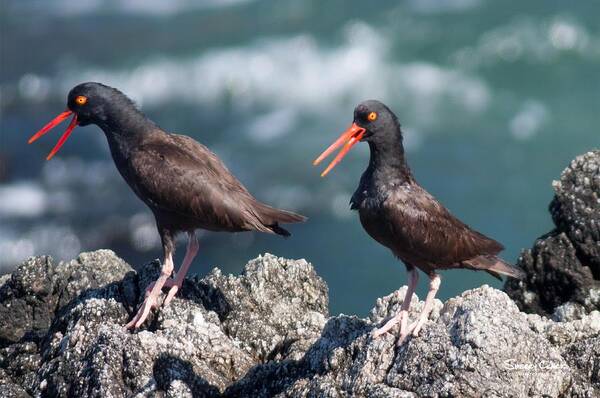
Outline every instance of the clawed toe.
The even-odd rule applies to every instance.
[[[402,323],[403,318],[407,315],[404,310],[399,312],[399,313],[390,319],[381,327],[374,330],[371,334],[374,338],[380,337],[381,336],[385,334],[392,329],[395,325],[399,323],[402,325],[403,321]]]
[[[372,331],[370,335],[374,338],[377,338],[387,333],[398,323],[400,323],[400,328],[396,345],[400,346],[406,341],[409,336],[417,337],[424,324],[427,321],[419,319],[413,322],[409,325],[403,322],[403,316],[405,316],[408,320],[408,314],[405,315],[399,315],[391,319],[383,326]]]
[[[374,338],[377,338],[389,332],[387,331],[389,330],[384,330],[384,326],[380,328],[375,329],[371,332],[371,336]]]
[[[130,330],[139,328],[145,321],[149,315],[151,310],[157,308],[159,299],[158,298],[160,291],[153,292],[157,282],[151,282],[146,289],[145,298],[138,311],[132,320],[123,327]],[[168,287],[169,289],[166,297],[163,302],[163,306],[168,305],[172,300],[180,289],[181,283],[177,280],[171,278],[166,280],[162,287]]]
[[[180,284],[176,283],[175,283],[170,288],[166,298],[165,299],[163,305],[165,306],[169,304],[175,296],[179,290],[181,286]]]
[[[157,306],[157,300],[152,296],[148,296],[144,301],[140,307],[138,311],[132,320],[123,327],[126,329],[136,329],[140,327],[144,323],[148,316],[151,310]]]

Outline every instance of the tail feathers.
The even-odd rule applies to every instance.
[[[519,268],[508,263],[496,256],[488,255],[484,255],[462,262],[466,267],[479,270],[484,270],[502,281],[501,275],[505,275],[517,279],[524,279],[526,276],[525,272]]]
[[[272,232],[278,235],[283,236],[287,238],[287,237],[291,236],[291,233],[285,229],[281,227],[276,223],[275,224],[268,226]]]
[[[288,211],[274,208],[259,202],[255,207],[257,215],[261,222],[268,230],[270,232],[286,237],[291,235],[287,230],[279,226],[279,223],[297,223],[306,221],[307,217]]]

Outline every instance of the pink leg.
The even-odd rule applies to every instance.
[[[140,307],[136,315],[125,327],[127,329],[139,328],[147,318],[151,309],[157,305],[157,300],[163,286],[172,273],[174,268],[173,266],[172,253],[168,252],[165,257],[164,263],[159,277],[154,284],[151,290]]]
[[[163,289],[165,288],[169,288],[175,285],[175,283],[174,279],[170,278],[168,278],[163,285]],[[146,287],[145,295],[147,296],[150,294],[156,283],[156,281],[152,282]]]
[[[170,302],[181,288],[185,277],[193,260],[198,252],[199,246],[197,239],[193,231],[189,235],[189,237],[186,254],[183,261],[182,265],[176,275],[176,276],[172,282],[171,286],[163,305],[168,305]]]
[[[376,338],[387,332],[399,322],[400,322],[400,336],[406,336],[409,332],[407,331],[408,311],[410,303],[418,282],[418,272],[416,268],[412,268],[409,272],[409,284],[399,312],[382,327],[377,329],[372,332],[372,336]]]
[[[428,319],[428,318],[433,306],[433,301],[441,283],[441,279],[439,275],[434,273],[435,274],[430,275],[431,280],[429,290],[425,302],[424,307],[417,321],[410,325],[408,333],[412,332],[413,336],[417,336],[422,327]]]
[[[170,288],[169,294],[165,300],[164,305],[168,304],[176,293],[179,288],[180,290],[184,278],[194,258],[197,253],[199,246],[195,234],[191,233],[185,257],[176,278],[170,278],[165,281],[163,288]],[[147,286],[146,291],[146,295],[150,294],[151,291],[156,283],[157,282],[152,282]],[[174,286],[177,289],[172,289]],[[171,291],[173,292],[171,296]]]

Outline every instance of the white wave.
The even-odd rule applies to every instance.
[[[30,101],[35,102],[41,102],[46,99],[49,93],[50,85],[49,79],[43,77],[32,73],[27,73],[20,78],[18,83],[18,87],[19,93],[22,97]]]
[[[555,58],[565,53],[575,52],[582,56],[596,58],[600,56],[600,39],[591,35],[584,26],[574,19],[559,15],[547,19],[517,18],[504,25],[496,27],[482,35],[475,46],[460,49],[454,56],[459,65],[474,67],[489,64],[493,64],[498,61],[513,62],[521,59],[525,59],[543,63],[554,62]]]
[[[166,17],[176,14],[188,11],[215,8],[224,8],[239,4],[250,2],[254,0],[129,0],[125,1],[111,0],[80,0],[76,1],[66,0],[54,0],[49,8],[47,0],[35,0],[31,1],[21,1],[11,5],[23,12],[27,11],[41,13],[48,15],[75,16],[100,13],[105,14],[127,14],[150,15],[158,17]]]
[[[57,157],[51,162],[44,163],[40,182],[28,181],[19,181],[14,183],[0,185],[0,218],[10,219],[15,218],[33,218],[45,215],[58,215],[68,213],[76,207],[76,196],[86,194],[92,197],[99,196],[98,202],[104,200],[105,191],[98,191],[113,182],[116,177],[114,167],[110,161],[85,161],[79,158],[63,158]]]
[[[0,185],[0,217],[37,217],[41,215],[46,211],[48,204],[48,195],[39,184],[27,181],[22,181],[17,183],[11,184]]]
[[[0,260],[0,274],[11,271],[13,267],[29,257],[35,255],[49,254],[55,256],[59,259],[67,259],[75,257],[81,251],[81,243],[78,237],[70,227],[50,224],[36,226],[25,232],[11,229],[5,226],[0,226],[0,253],[2,253]]]
[[[411,95],[406,99],[413,104],[421,123],[427,123],[441,106],[448,105],[448,101],[471,113],[478,113],[483,111],[488,107],[491,97],[489,88],[483,81],[467,75],[457,70],[449,69],[427,63],[412,63],[398,68],[400,89],[408,95]]]
[[[145,212],[136,214],[130,218],[129,226],[130,234],[130,240],[134,248],[140,251],[147,251],[161,247],[161,242],[160,237],[157,231],[156,222],[150,213]]]
[[[249,136],[256,141],[262,143],[272,142],[273,139],[283,136],[292,129],[297,122],[298,116],[297,112],[290,108],[284,108],[273,111],[267,114],[256,117],[247,127]]]
[[[436,13],[459,12],[471,9],[481,5],[483,1],[481,0],[410,0],[409,3],[412,9],[421,13],[431,14]]]
[[[345,40],[335,48],[321,47],[311,35],[257,41],[244,46],[214,50],[186,60],[159,58],[148,60],[133,69],[112,70],[106,69],[68,70],[54,80],[64,94],[74,85],[83,81],[98,81],[120,88],[142,106],[158,106],[171,101],[184,102],[205,107],[228,103],[241,110],[262,111],[262,117],[276,117],[286,127],[296,119],[296,113],[313,115],[348,114],[357,103],[368,98],[377,98],[415,116],[422,127],[432,122],[432,116],[440,107],[455,106],[461,111],[476,113],[486,110],[491,95],[487,84],[481,79],[458,70],[426,62],[399,63],[390,60],[390,39],[365,23],[350,24],[345,30]],[[255,128],[250,134],[259,139],[260,134],[279,135],[276,131],[258,133]],[[261,119],[255,121],[260,128]]]
[[[109,160],[97,161],[90,161],[79,158],[66,158],[56,157],[50,162],[45,162],[42,171],[42,178],[45,184],[51,189],[59,189],[65,187],[85,186],[94,190],[109,183],[114,180],[115,172],[115,167]],[[103,136],[98,135],[101,140],[105,140]],[[105,142],[101,143],[106,146]]]
[[[588,43],[589,38],[587,31],[580,25],[564,20],[559,19],[553,22],[548,31],[548,38],[554,47],[561,50],[568,50],[577,48],[585,49]]]
[[[17,236],[16,232],[3,225],[0,228],[0,252],[2,255],[0,258],[0,275],[11,272],[15,265],[21,262],[28,257],[34,255],[35,249],[34,245],[31,239]]]
[[[529,100],[524,102],[520,109],[511,120],[509,126],[511,132],[514,137],[520,140],[526,140],[536,135],[547,121],[549,117],[549,112],[544,104],[535,100]]]

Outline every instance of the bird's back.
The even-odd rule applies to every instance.
[[[179,229],[191,229],[200,228],[216,231],[236,231],[255,230],[286,235],[288,232],[277,226],[279,222],[296,222],[303,221],[304,217],[288,212],[272,208],[257,201],[227,168],[218,157],[206,147],[189,137],[158,131],[147,135],[142,142],[132,148],[128,163],[129,173],[135,176],[132,187],[153,211],[159,222],[167,227],[171,224]]]

